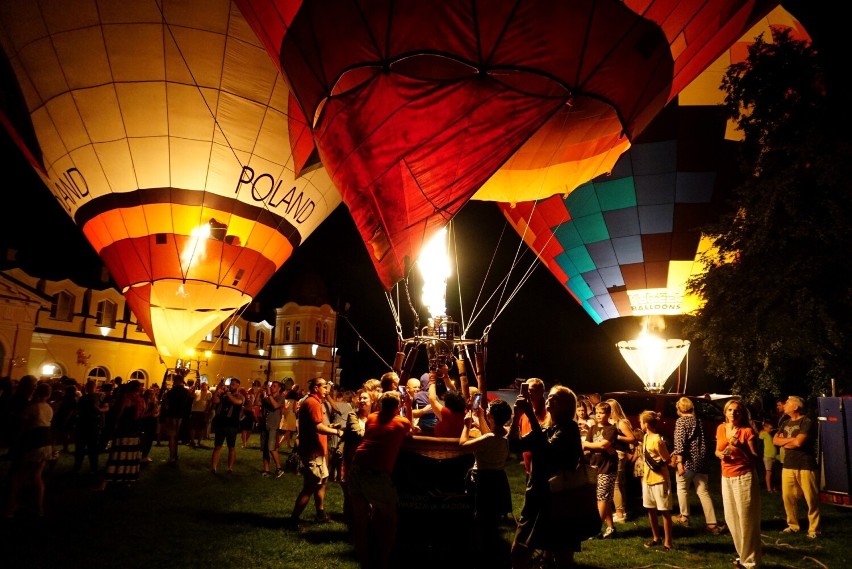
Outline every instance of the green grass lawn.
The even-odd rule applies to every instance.
[[[157,569],[186,568],[357,568],[342,517],[342,495],[338,484],[330,484],[326,507],[334,521],[326,525],[307,521],[297,529],[287,529],[283,521],[289,515],[302,478],[289,473],[279,480],[260,477],[261,459],[255,434],[249,449],[239,449],[235,474],[224,474],[226,456],[221,461],[218,475],[209,474],[210,448],[181,447],[179,466],[166,465],[167,448],[155,447],[151,455],[155,462],[144,467],[140,480],[131,487],[97,491],[95,479],[71,475],[72,456],[63,454],[46,476],[48,487],[46,517],[39,518],[24,510],[16,518],[0,522],[3,555],[0,567],[12,569],[65,568],[107,569],[115,567]],[[735,554],[729,535],[714,536],[704,533],[700,506],[695,499],[693,517],[696,528],[675,527],[675,550],[668,553],[641,546],[651,536],[646,516],[637,511],[627,524],[619,524],[617,539],[587,542],[576,559],[580,567],[620,568],[677,567],[694,569],[730,567]],[[780,495],[762,494],[762,520],[765,567],[844,568],[852,565],[849,540],[852,535],[852,510],[823,505],[822,537],[814,542],[801,535],[788,536],[779,533],[785,526]],[[395,567],[424,567],[448,569],[476,566],[462,551],[471,538],[462,532],[449,532],[443,523],[400,528],[408,544],[399,554]],[[523,471],[515,461],[509,468],[516,514],[522,505]],[[723,519],[718,474],[711,481],[718,518]],[[9,463],[0,462],[0,476],[4,481]],[[302,518],[312,520],[314,507],[310,504]]]

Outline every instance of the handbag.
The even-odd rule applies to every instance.
[[[597,506],[596,490],[597,486],[597,475],[595,470],[587,467],[584,461],[580,459],[576,468],[561,470],[548,479],[550,494],[550,512],[552,520],[566,526],[567,530],[577,538],[583,540],[597,534],[600,529],[600,519]]]
[[[645,462],[653,472],[658,473],[662,471],[666,464],[663,460],[652,457],[648,451],[645,445],[645,440],[643,440],[643,448],[644,458]]]

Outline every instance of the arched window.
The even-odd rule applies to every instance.
[[[296,342],[297,343],[301,341],[301,325],[300,321],[295,322],[294,337],[294,342]]]
[[[315,336],[314,341],[318,343],[322,341],[321,327],[321,323],[319,321],[316,323],[315,330]]]
[[[66,291],[60,291],[54,295],[52,300],[50,316],[52,319],[70,322],[73,318],[73,313],[75,298],[74,296]]]
[[[147,386],[147,381],[148,377],[146,371],[139,369],[132,371],[129,376],[129,380],[136,380],[140,381],[143,385]]]
[[[101,366],[98,366],[91,369],[87,375],[86,380],[87,381],[91,380],[95,381],[96,385],[99,386],[105,382],[110,381],[110,377],[107,369]]]
[[[265,333],[262,331],[257,331],[255,337],[255,343],[257,349],[265,349]]]
[[[328,343],[328,325],[327,323],[323,323],[322,330],[322,341],[323,345]]]
[[[291,340],[291,324],[290,322],[286,322],[285,327],[285,340],[284,338],[285,343],[289,343]]]
[[[239,346],[241,341],[241,334],[239,326],[233,324],[229,329],[229,345],[235,346]]]

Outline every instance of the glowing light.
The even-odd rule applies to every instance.
[[[102,335],[103,336],[107,336],[109,333],[111,328],[102,326],[103,327],[99,327],[99,330]]]
[[[53,364],[44,364],[42,367],[42,375],[47,376],[52,376],[55,372],[57,367]]]
[[[688,352],[690,342],[686,340],[674,339],[664,340],[654,335],[644,332],[635,340],[618,342],[616,346],[624,359],[644,384],[646,390],[654,392],[662,392],[666,381],[672,373],[680,364]]]
[[[447,252],[446,238],[447,232],[446,228],[441,228],[422,249],[418,261],[418,265],[424,282],[423,287],[422,300],[432,317],[446,314],[446,282],[451,273],[450,261]]]
[[[312,356],[315,357],[316,357],[318,349],[319,348],[318,344],[312,344]]]

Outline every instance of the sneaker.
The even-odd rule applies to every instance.
[[[261,473],[261,476],[265,478],[269,478],[273,475],[268,471],[265,471]]]
[[[626,523],[627,521],[626,515],[616,515],[614,516],[613,517],[613,521],[616,523]]]
[[[279,468],[280,469],[277,469],[274,476],[276,479],[284,476],[285,472],[283,469]]]
[[[603,532],[601,535],[601,539],[609,539],[614,537],[616,533],[616,531],[614,527],[607,527]]]
[[[790,527],[788,527],[784,529],[781,533],[786,534],[795,534],[799,533],[799,529],[794,529]]]

